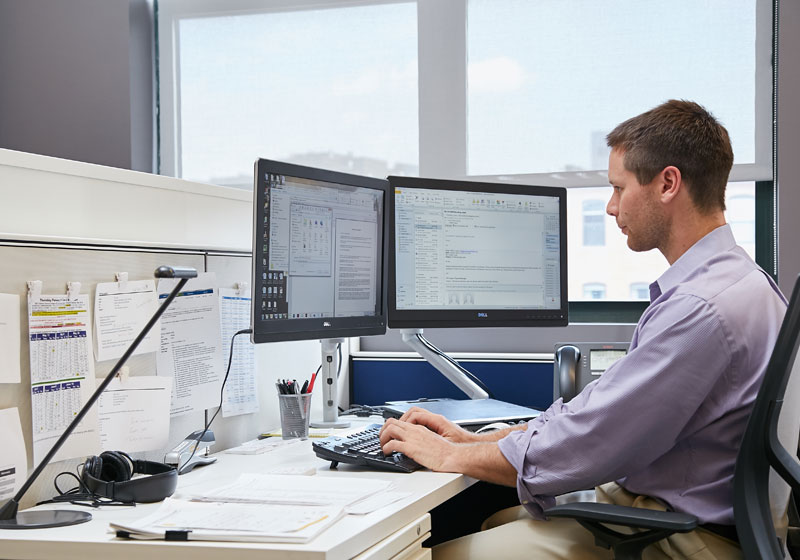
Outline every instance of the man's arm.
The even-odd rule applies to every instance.
[[[516,471],[506,459],[495,442],[455,443],[446,436],[436,433],[421,423],[416,423],[394,419],[388,419],[381,431],[380,439],[384,453],[401,452],[434,471],[460,473],[486,481],[514,487],[516,483]],[[443,425],[440,421],[433,419],[432,423]]]

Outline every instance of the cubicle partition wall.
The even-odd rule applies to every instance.
[[[251,193],[243,191],[0,149],[0,293],[20,295],[20,383],[0,384],[0,409],[18,407],[27,449],[29,470],[33,465],[27,303],[27,280],[41,280],[43,294],[64,294],[67,282],[81,282],[81,294],[88,294],[93,306],[97,282],[114,282],[116,273],[127,272],[129,280],[152,279],[154,270],[161,265],[191,266],[200,271],[215,272],[218,287],[231,287],[250,280]],[[260,410],[256,413],[215,418],[213,429],[217,442],[212,452],[238,445],[279,424],[274,379],[299,369],[311,373],[319,364],[319,342],[318,341],[258,345],[255,352]],[[217,409],[171,417],[168,447],[135,455],[139,458],[162,461],[165,453],[191,432],[203,427],[206,414],[210,416]],[[74,471],[83,457],[53,463],[23,500],[23,507],[54,495],[53,476],[64,470]],[[131,375],[156,375],[156,354],[150,353],[132,357],[128,362]],[[95,362],[95,377],[105,376],[116,361]],[[321,414],[321,403],[311,404],[316,414]]]

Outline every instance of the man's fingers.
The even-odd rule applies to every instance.
[[[379,439],[382,446],[391,440],[400,438],[403,430],[406,424],[396,419],[391,418],[386,420],[379,434]]]
[[[403,414],[400,418],[401,421],[409,421],[409,418],[417,413],[421,412],[425,412],[424,409],[414,406],[413,406]]]

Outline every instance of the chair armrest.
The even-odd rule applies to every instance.
[[[663,529],[682,533],[694,530],[698,524],[697,518],[693,515],[676,512],[663,511],[601,503],[589,502],[580,502],[558,505],[544,510],[546,517],[560,517],[573,518],[577,520],[605,523],[645,529]]]

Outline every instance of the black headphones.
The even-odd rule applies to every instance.
[[[173,494],[177,486],[178,474],[175,468],[163,463],[133,459],[126,453],[119,451],[105,451],[99,456],[93,456],[86,459],[81,475],[81,480],[88,490],[96,495],[124,502],[157,502]],[[146,474],[151,476],[131,480],[134,474]]]

